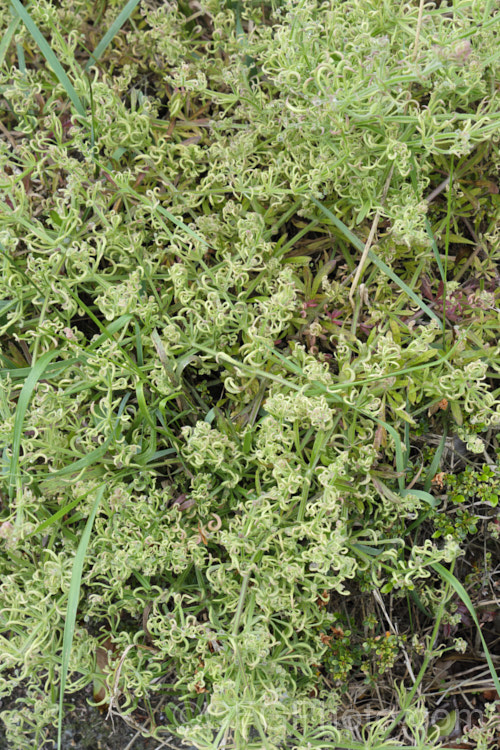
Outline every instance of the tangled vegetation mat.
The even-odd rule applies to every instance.
[[[166,747],[172,735],[199,750],[372,750],[498,747],[499,738],[499,584],[500,268],[500,15],[496,0],[326,0],[59,0],[0,0],[0,411],[0,698],[5,740],[13,750],[68,746],[74,695],[83,691],[117,722],[125,721],[156,747]]]

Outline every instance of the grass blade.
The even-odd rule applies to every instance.
[[[7,375],[12,379],[26,379],[32,370],[30,367],[17,367],[15,363],[11,363],[11,367],[0,368],[0,377]],[[53,363],[47,368],[46,377],[54,377],[60,374],[71,366],[80,362],[80,358],[73,358]],[[6,362],[8,361],[6,357],[2,356],[1,361]]]
[[[30,371],[22,388],[17,405],[13,433],[12,454],[9,469],[9,496],[12,497],[16,483],[19,461],[19,456],[23,426],[26,412],[34,390],[38,381],[42,376],[50,361],[58,354],[58,350],[54,350],[43,354]]]
[[[16,50],[18,61],[18,68],[21,73],[23,77],[26,77],[26,62],[25,60],[24,49],[22,45],[18,43],[16,46]]]
[[[498,676],[486,643],[473,605],[471,599],[462,585],[452,573],[439,563],[433,563],[431,566],[455,591],[466,606],[477,628],[483,646],[485,657],[489,667],[496,690],[500,695],[500,680]]]
[[[9,25],[0,43],[0,67],[2,66],[9,47],[16,30],[20,22],[20,18],[17,16],[15,16]]]
[[[401,492],[401,496],[404,497],[411,495],[416,497],[424,501],[434,509],[438,504],[438,499],[433,497],[429,492],[422,490],[406,489]]]
[[[435,476],[441,463],[441,460],[446,443],[448,432],[448,425],[445,421],[443,435],[434,456],[430,467],[429,468],[424,484],[424,490],[427,491],[431,488],[432,480]]]
[[[361,252],[363,252],[365,246],[363,242],[339,219],[328,209],[313,197],[310,195],[310,199],[330,220],[340,231],[349,242]]]
[[[427,217],[425,220],[425,225],[427,233],[431,241],[433,253],[440,273],[441,278],[444,284],[446,281],[446,277],[439,252],[433,232],[432,227]]]
[[[371,249],[368,253],[369,259],[386,275],[399,286],[399,288],[417,304],[429,317],[437,322],[442,330],[442,322],[433,310],[401,279],[382,261],[376,255]],[[362,241],[340,220],[330,211],[312,196],[309,198],[330,220],[354,246],[362,253],[365,247]]]
[[[27,534],[25,538],[29,538],[38,534],[44,531],[66,515],[77,506],[81,502],[82,498],[79,496],[50,516],[37,526],[34,530]]]
[[[370,249],[368,256],[372,262],[374,262],[377,267],[399,286],[401,290],[405,293],[432,319],[436,321],[441,329],[443,329],[443,325],[441,320],[436,314],[409,286],[404,282],[382,261]]]
[[[81,538],[74,560],[69,591],[63,639],[63,644],[61,670],[61,680],[59,698],[58,734],[57,743],[58,750],[62,749],[62,725],[63,703],[70,656],[75,628],[76,617],[79,599],[82,571],[91,532],[98,508],[103,496],[105,487],[101,487],[97,494]]]
[[[74,107],[79,115],[86,118],[86,111],[79,97],[62,66],[48,43],[25,8],[19,0],[11,0],[12,7],[17,15],[23,22],[38,46],[43,56],[64,88]]]
[[[120,419],[131,394],[127,393],[122,399],[118,410],[113,433],[107,437],[104,443],[80,459],[58,470],[47,475],[46,481],[50,481],[54,478],[70,474],[75,474],[80,473],[98,462],[106,453],[113,439],[118,439],[121,433],[120,426]]]
[[[140,0],[129,0],[103,37],[92,54],[84,69],[86,72],[97,62],[116,35],[129,18],[136,7],[139,4]]]
[[[113,436],[109,436],[104,443],[83,457],[64,467],[48,474],[45,481],[49,481],[55,478],[73,474],[76,476],[86,469],[98,462],[107,452]]]

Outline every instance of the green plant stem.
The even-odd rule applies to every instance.
[[[413,685],[406,698],[406,704],[397,715],[384,734],[384,741],[388,738],[392,732],[398,725],[415,697],[424,677],[430,662],[433,657],[433,650],[438,634],[441,623],[449,596],[450,589],[450,585],[446,582],[445,593],[441,600],[439,605],[433,630],[429,640],[429,646],[426,650],[422,665],[420,669]]]

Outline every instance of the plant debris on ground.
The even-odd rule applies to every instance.
[[[500,358],[500,12],[495,0],[389,2],[385,0],[38,0],[0,0],[0,373],[0,566],[0,714],[6,741],[13,750],[65,746],[74,695],[85,690],[103,711],[164,747],[173,736],[200,750],[495,748],[500,734],[499,496]]]

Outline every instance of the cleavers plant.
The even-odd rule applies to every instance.
[[[500,255],[498,40],[499,14],[493,0],[393,3],[386,0],[140,2],[42,1],[28,5],[0,0],[0,101],[4,116],[0,139],[0,319],[2,490],[0,512],[0,697],[18,696],[18,707],[1,712],[12,748],[39,747],[57,720],[60,683],[68,694],[96,682],[100,701],[130,719],[162,697],[169,707],[144,730],[160,738],[172,730],[198,748],[391,748],[397,721],[372,722],[360,738],[338,724],[350,680],[364,679],[369,690],[407,655],[410,641],[369,616],[364,628],[339,614],[350,593],[418,604],[437,625],[426,643],[424,667],[430,662],[451,584],[438,571],[454,565],[472,528],[467,517],[458,531],[443,518],[426,528],[429,511],[439,520],[440,500],[431,483],[440,466],[431,459],[414,470],[422,422],[439,437],[456,434],[476,455],[487,449],[500,424],[498,270]],[[409,691],[399,687],[400,714],[419,748],[439,746],[423,729],[428,717],[415,696],[424,668]],[[349,292],[371,225],[374,243],[352,306]],[[69,651],[68,603],[77,591],[78,607]],[[464,273],[458,247],[473,245]],[[100,46],[100,28],[113,30]]]

